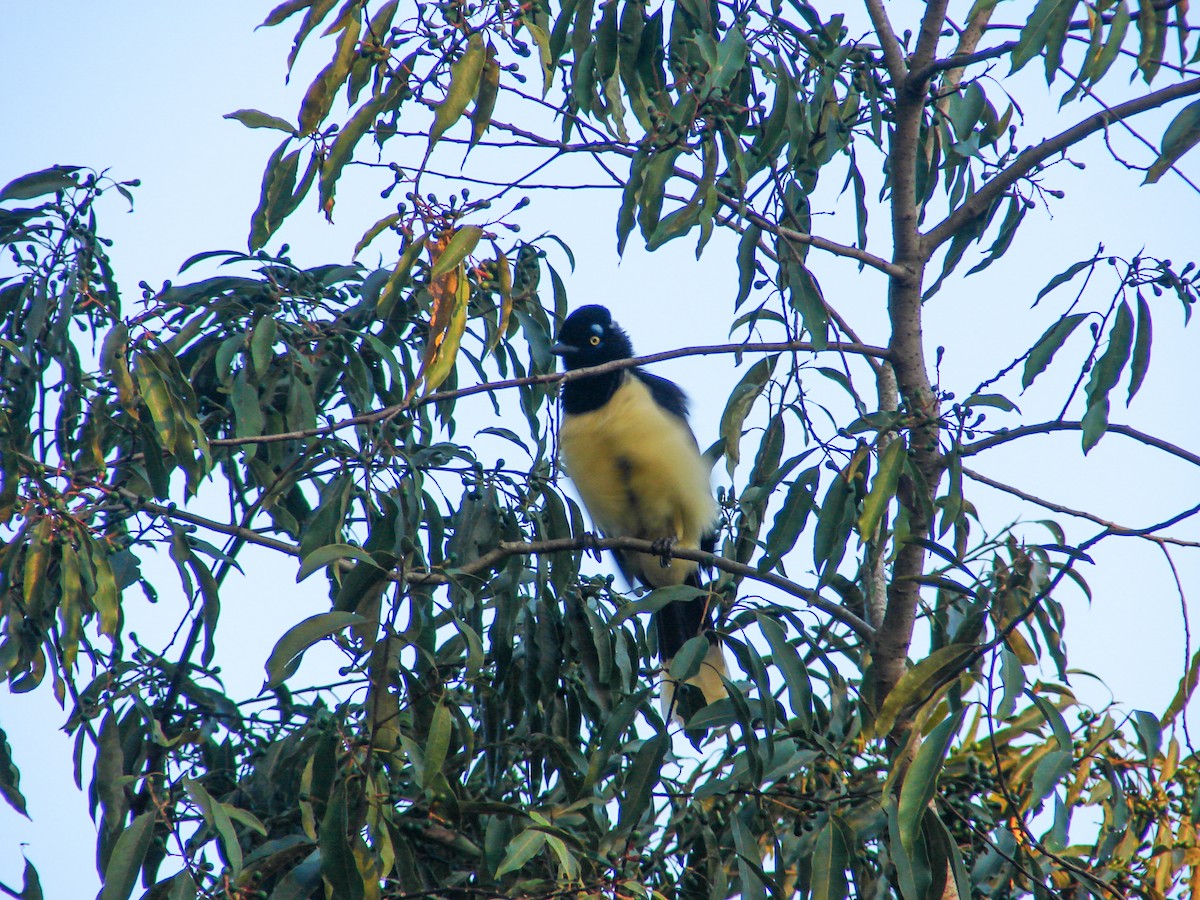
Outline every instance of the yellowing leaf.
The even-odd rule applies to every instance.
[[[361,23],[358,15],[349,18],[339,39],[333,59],[318,75],[309,87],[302,102],[299,117],[300,135],[312,134],[328,114],[337,90],[348,76],[357,51],[357,44]]]
[[[513,310],[512,282],[512,268],[506,256],[497,249],[496,268],[496,277],[501,297],[501,306],[500,317],[496,333],[492,342],[488,349],[489,353],[493,352],[506,335]]]
[[[467,50],[451,68],[451,80],[445,100],[437,107],[429,137],[428,150],[432,149],[435,144],[462,115],[478,90],[485,61],[485,51],[481,34],[476,33],[470,37]]]
[[[460,263],[457,268],[430,285],[430,290],[434,297],[434,311],[430,326],[430,333],[422,368],[426,395],[436,389],[452,371],[466,324],[470,288],[464,264]]]
[[[479,84],[475,105],[471,114],[472,130],[470,144],[471,148],[480,140],[490,124],[498,92],[500,77],[500,68],[496,60],[495,47],[489,42]]]

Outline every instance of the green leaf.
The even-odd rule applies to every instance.
[[[185,869],[175,875],[170,882],[170,889],[165,896],[165,900],[196,900],[198,893],[198,886],[189,871]],[[279,886],[273,892],[271,900],[297,900],[297,898],[290,898],[281,893]],[[279,882],[281,886],[283,881]]]
[[[238,876],[242,868],[243,856],[232,821],[224,805],[212,797],[202,784],[186,776],[183,779],[184,789],[200,809],[206,822],[218,836],[233,878]]]
[[[1038,0],[1025,25],[1021,30],[1019,42],[1010,55],[1011,65],[1010,74],[1017,71],[1039,54],[1046,45],[1050,30],[1060,18],[1065,7],[1068,11],[1074,6],[1075,0]]]
[[[636,827],[652,800],[654,790],[660,779],[661,769],[670,741],[666,732],[658,732],[644,741],[631,762],[624,781],[624,796],[621,803],[617,828],[619,832],[626,832]],[[700,637],[704,641],[707,645],[707,639]]]
[[[616,226],[618,255],[622,256],[628,238],[636,222],[636,213],[639,195],[649,159],[648,151],[639,149],[632,161],[628,178],[623,189],[621,203],[618,213]]]
[[[74,173],[80,171],[81,167],[56,165],[48,168],[21,176],[9,182],[0,191],[0,202],[12,200],[25,200],[48,194],[67,190],[77,185],[77,180]]]
[[[824,582],[833,575],[844,556],[847,542],[853,529],[857,516],[856,488],[842,471],[833,479],[821,504],[813,540],[813,561]]]
[[[1162,727],[1158,718],[1151,712],[1144,710],[1134,710],[1132,714],[1138,738],[1138,742],[1148,764],[1154,766],[1161,750],[1162,736]]]
[[[1133,317],[1127,303],[1123,301],[1118,308],[1114,323],[1110,332],[1108,345],[1104,353],[1093,367],[1091,377],[1086,387],[1087,409],[1082,421],[1083,447],[1085,454],[1097,443],[1107,429],[1109,405],[1108,394],[1117,383],[1129,358],[1132,343]]]
[[[251,358],[255,373],[260,377],[264,376],[273,357],[273,348],[277,333],[277,325],[273,316],[264,316],[258,323],[253,330],[250,342]]]
[[[452,733],[452,714],[444,704],[439,704],[434,711],[429,728],[429,732],[424,751],[424,765],[422,777],[422,787],[428,789],[443,778],[442,771],[450,745]]]
[[[1083,270],[1093,267],[1097,263],[1097,258],[1093,257],[1073,264],[1061,273],[1055,276],[1040,290],[1035,299],[1034,306],[1045,296],[1058,287],[1070,281]]]
[[[904,776],[897,809],[897,818],[901,839],[908,853],[913,854],[923,817],[936,793],[937,783],[944,761],[955,736],[966,714],[966,709],[962,708],[935,727],[922,743],[913,762]]]
[[[1044,62],[1046,80],[1048,84],[1052,83],[1062,63],[1062,53],[1067,37],[1067,33],[1070,26],[1073,12],[1079,0],[1069,0],[1056,6],[1047,23]]]
[[[32,363],[17,345],[8,339],[0,338],[0,347],[11,354],[23,365],[28,368],[32,368]]]
[[[483,234],[483,230],[478,226],[464,226],[457,229],[434,265],[429,277],[430,281],[434,281],[446,275],[473,252]]]
[[[970,396],[961,403],[964,408],[984,406],[999,409],[1006,412],[1019,411],[1019,407],[1002,394],[995,393],[977,394]]]
[[[615,629],[637,615],[656,612],[672,602],[684,602],[708,596],[709,591],[684,584],[680,584],[655,589],[639,600],[622,605],[610,621],[610,628]]]
[[[759,565],[760,571],[766,571],[776,566],[794,547],[811,513],[816,507],[816,493],[819,482],[820,467],[814,466],[797,477],[790,486],[783,503],[776,515],[771,529],[766,539],[766,553]]]
[[[1146,84],[1150,84],[1161,65],[1165,47],[1167,22],[1166,9],[1161,10],[1153,3],[1140,3],[1136,23],[1140,36],[1137,64],[1142,73]]]
[[[1073,753],[1068,750],[1056,750],[1047,754],[1036,765],[1031,779],[1030,795],[1025,806],[1026,809],[1033,809],[1052,792],[1065,775],[1071,770],[1073,763]]]
[[[519,870],[541,850],[545,844],[548,836],[545,832],[533,829],[527,829],[509,842],[507,852],[504,859],[496,871],[495,877],[499,878],[508,873]]]
[[[262,248],[279,227],[286,216],[292,197],[299,165],[299,149],[285,155],[285,151],[293,139],[289,138],[284,139],[269,158],[263,174],[259,203],[252,215],[248,245],[251,252]]]
[[[999,259],[1007,252],[1028,209],[1024,201],[1016,196],[1011,196],[1008,210],[993,243],[989,248],[984,259],[967,271],[966,275],[973,275],[987,268]]]
[[[807,728],[811,727],[813,702],[811,680],[807,668],[795,647],[789,643],[782,627],[768,613],[760,612],[755,615],[759,626],[771,649],[773,663],[782,674],[788,693],[789,704],[793,712]]]
[[[1107,40],[1095,63],[1089,67],[1088,76],[1091,84],[1096,84],[1106,73],[1120,53],[1131,19],[1130,14],[1126,0],[1118,0]]]
[[[356,258],[370,243],[384,231],[398,224],[401,219],[400,212],[393,212],[377,220],[363,235],[356,244],[351,258]]]
[[[704,659],[711,646],[707,636],[697,635],[686,642],[671,660],[668,674],[671,679],[678,682],[684,682],[693,677],[699,672]]]
[[[865,541],[874,538],[876,529],[888,505],[896,493],[906,457],[906,446],[902,436],[897,435],[884,451],[869,492],[863,503],[857,522],[857,529],[861,539]]]
[[[901,838],[896,803],[889,797],[884,804],[887,820],[890,841],[888,847],[889,853],[895,866],[900,889],[904,900],[925,900],[931,895],[929,890],[933,880],[923,833],[918,836],[914,852],[907,851]]]
[[[550,43],[550,36],[544,28],[532,21],[530,15],[524,15],[521,20],[529,32],[539,50],[539,60],[543,78],[542,95],[544,100],[553,82],[554,68],[554,59],[551,54]]]
[[[896,685],[884,699],[875,721],[875,735],[886,736],[895,726],[900,715],[910,708],[921,706],[943,691],[961,672],[965,663],[977,652],[974,644],[951,644],[934,651],[903,674]]]
[[[271,11],[266,18],[258,27],[267,27],[277,25],[295,13],[312,5],[312,0],[286,0]]]
[[[249,128],[266,128],[278,130],[296,136],[297,132],[295,127],[288,120],[253,109],[241,109],[234,112],[226,114],[222,118],[238,121]]]
[[[1132,363],[1129,387],[1126,402],[1127,407],[1141,386],[1148,370],[1152,340],[1152,319],[1149,307],[1143,295],[1138,291],[1137,298],[1138,307],[1137,318],[1137,330],[1132,353]]]
[[[286,62],[287,70],[290,74],[296,58],[307,36],[322,22],[338,0],[314,0],[303,5],[309,7],[296,34]],[[279,8],[274,12],[278,12]]]
[[[316,549],[304,557],[296,577],[297,584],[315,572],[341,559],[353,559],[379,569],[379,565],[369,553],[360,547],[343,543],[332,543]]]
[[[848,896],[849,886],[846,871],[851,865],[854,836],[853,831],[836,814],[831,814],[817,836],[812,854],[811,900],[843,900]]]
[[[938,857],[948,862],[948,874],[952,875],[959,899],[972,896],[971,882],[957,843],[942,820],[931,808],[926,814],[923,821],[923,833],[927,844],[936,845],[942,851]],[[950,895],[949,891],[943,891],[943,896]]]
[[[740,884],[740,900],[765,900],[769,895],[760,873],[762,872],[762,860],[757,842],[740,815],[735,814],[730,817],[730,823],[737,855],[737,865]]]
[[[1001,677],[1003,688],[1003,692],[1000,703],[996,710],[997,719],[1004,720],[1012,716],[1015,711],[1017,700],[1026,689],[1026,679],[1024,673],[1024,668],[1017,656],[1006,647],[1001,647]]]
[[[759,360],[751,366],[743,376],[729,397],[722,415],[720,425],[720,435],[724,445],[727,469],[731,476],[740,458],[740,443],[743,432],[743,423],[755,401],[768,383],[778,360],[778,355],[773,355]]]
[[[1032,690],[1026,692],[1050,727],[1060,750],[1070,751],[1073,745],[1071,732],[1061,712],[1051,701]]]
[[[126,828],[122,831],[110,856],[104,871],[103,887],[97,900],[127,900],[135,885],[138,873],[150,848],[155,824],[156,810],[150,810],[140,815]]]
[[[44,896],[37,871],[31,862],[26,858],[24,862],[24,867],[21,892],[18,896],[18,900],[43,900]]]
[[[364,617],[355,613],[335,611],[313,615],[293,626],[278,640],[265,665],[267,676],[266,689],[275,689],[298,668],[301,657],[305,651],[320,640],[354,625],[362,624],[367,621]]]
[[[338,132],[321,167],[319,183],[320,206],[328,218],[332,211],[337,182],[344,168],[352,159],[356,146],[369,129],[374,126],[381,113],[397,104],[406,88],[402,79],[392,79],[386,92],[373,97],[359,108]]]
[[[408,242],[387,281],[381,290],[376,305],[376,317],[385,321],[390,317],[400,297],[401,292],[408,286],[411,280],[411,272],[420,254],[426,246],[428,235],[423,235]]]
[[[808,332],[815,350],[822,351],[828,349],[829,313],[821,289],[815,278],[807,268],[797,261],[788,266],[789,274],[790,305],[800,313],[804,329]]]
[[[666,185],[674,173],[674,163],[682,151],[682,146],[677,145],[656,151],[647,163],[638,190],[638,211],[637,220],[643,237],[650,240],[658,226],[666,190]]]
[[[1187,705],[1191,698],[1200,679],[1200,648],[1193,655],[1185,672],[1180,679],[1175,695],[1164,712],[1162,719],[1162,726],[1170,726]]]
[[[14,809],[22,815],[29,819],[27,810],[26,801],[19,788],[20,773],[13,759],[10,747],[5,732],[0,728],[0,796]]]
[[[429,134],[427,153],[456,121],[462,116],[470,102],[477,94],[486,58],[486,53],[481,32],[470,35],[467,48],[463,54],[451,67],[451,81],[444,101],[435,109],[434,121]]]
[[[738,285],[738,290],[734,306],[735,312],[749,296],[757,273],[756,256],[759,240],[761,236],[761,229],[757,224],[749,223],[746,227],[739,241],[737,253],[737,263],[739,276]]]
[[[344,782],[338,784],[330,799],[318,833],[321,873],[332,891],[332,896],[342,900],[363,900],[365,892],[362,877],[357,865],[352,843],[359,840],[357,834],[351,834],[347,805],[346,786]]]
[[[1164,133],[1160,154],[1148,170],[1143,183],[1155,183],[1188,151],[1200,142],[1200,100],[1192,102],[1177,114]]]
[[[1080,323],[1087,318],[1087,314],[1080,313],[1065,316],[1057,321],[1042,335],[1029,352],[1022,376],[1022,389],[1028,388],[1038,376],[1046,369],[1056,353]]]

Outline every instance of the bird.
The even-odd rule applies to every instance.
[[[621,551],[614,553],[625,576],[652,589],[681,584],[701,587],[700,567],[696,561],[672,558],[667,551],[673,548],[714,550],[719,511],[710,486],[710,466],[701,451],[688,421],[688,399],[676,383],[635,366],[566,381],[561,392],[563,417],[559,435],[560,459],[598,530],[610,537],[631,537],[655,542],[655,553]],[[677,693],[671,680],[664,678],[662,698],[665,715],[683,721],[699,708],[728,696],[723,680],[728,671],[718,635],[713,630],[709,596],[669,603],[654,614],[659,658],[665,671],[686,641],[703,633],[711,642],[697,674],[686,683],[698,689],[704,703],[690,688]],[[605,306],[589,305],[577,309],[565,319],[552,351],[569,371],[633,357],[632,343]]]

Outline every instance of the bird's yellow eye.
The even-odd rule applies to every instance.
[[[598,346],[601,342],[601,337],[593,335],[595,336],[590,337],[589,342],[591,346]]]

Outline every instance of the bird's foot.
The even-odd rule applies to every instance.
[[[603,556],[598,544],[600,536],[594,532],[586,531],[581,536],[581,549],[585,552],[591,554],[598,563]]]
[[[660,565],[665,568],[671,564],[672,555],[672,551],[677,541],[674,537],[666,537],[657,539],[651,543],[651,552],[660,557]]]

